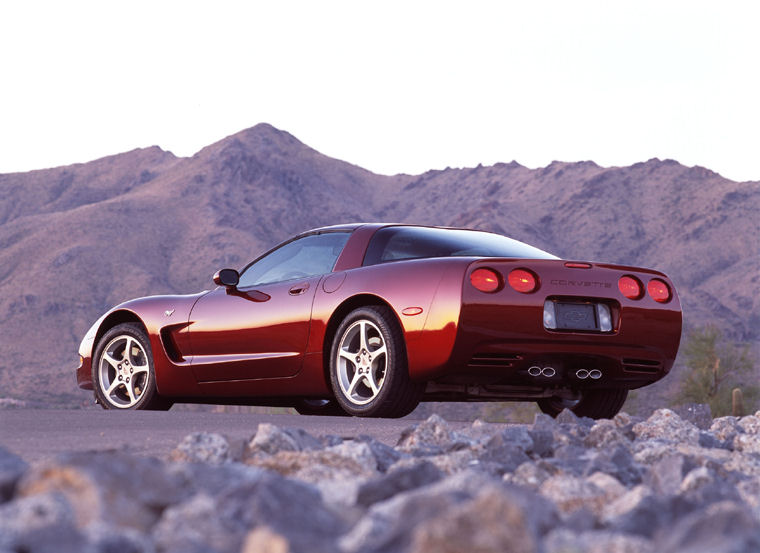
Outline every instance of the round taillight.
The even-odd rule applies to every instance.
[[[620,292],[626,297],[630,299],[640,299],[643,294],[643,287],[640,281],[635,277],[626,275],[621,277],[619,280],[618,285]]]
[[[530,293],[536,290],[538,286],[538,281],[536,276],[530,271],[523,269],[513,269],[508,276],[508,280],[511,287],[515,290],[522,293]]]
[[[485,268],[479,268],[470,273],[470,281],[473,286],[480,291],[488,293],[497,291],[501,286],[501,280],[498,274],[493,270]]]
[[[667,284],[661,280],[656,278],[648,281],[647,289],[650,296],[656,301],[660,303],[665,303],[671,299],[671,291]]]

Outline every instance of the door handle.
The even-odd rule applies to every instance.
[[[289,290],[289,294],[293,296],[301,295],[302,294],[307,291],[309,287],[309,283],[301,283],[291,287]]]

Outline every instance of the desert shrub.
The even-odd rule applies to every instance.
[[[686,362],[686,367],[678,396],[679,402],[688,402],[705,403],[710,405],[713,416],[717,417],[731,414],[732,406],[731,396],[733,388],[738,387],[743,390],[745,411],[754,412],[760,399],[760,390],[754,383],[753,359],[748,345],[737,344],[727,340],[717,327],[709,325],[693,330],[688,336],[683,346],[683,352]]]

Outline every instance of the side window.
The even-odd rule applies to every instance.
[[[285,244],[249,266],[240,277],[239,287],[243,288],[259,285],[313,276],[331,272],[335,263],[350,235],[346,232],[331,232],[315,235],[310,235]]]

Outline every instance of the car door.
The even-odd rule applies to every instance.
[[[198,300],[190,314],[189,336],[191,363],[196,379],[200,382],[206,382],[286,377],[294,375],[301,369],[309,335],[312,304],[317,287],[324,274],[331,271],[350,234],[346,232],[325,232],[306,236],[289,242],[263,256],[243,270],[237,288],[220,287]]]

